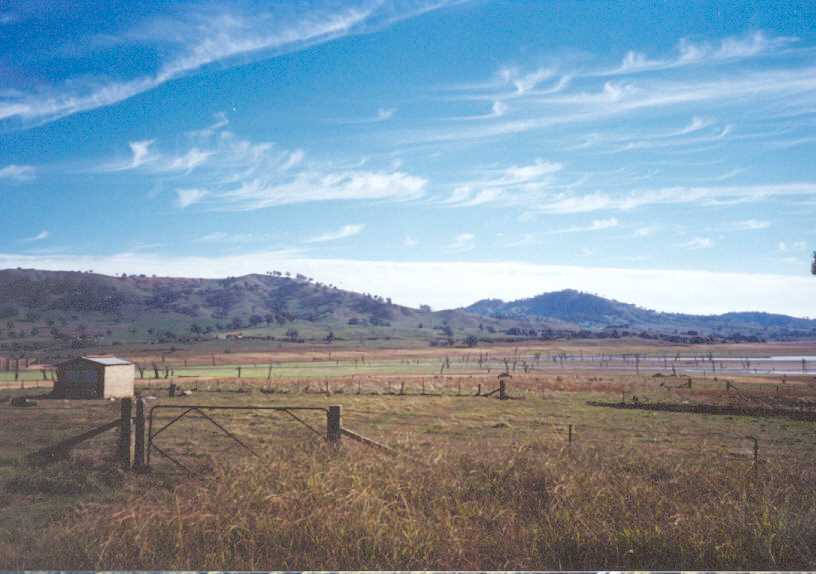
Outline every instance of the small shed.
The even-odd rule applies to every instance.
[[[54,387],[54,396],[69,399],[98,399],[132,397],[134,393],[135,365],[124,359],[111,356],[84,356],[57,364],[57,380]]]

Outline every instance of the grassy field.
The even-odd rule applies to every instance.
[[[118,416],[115,402],[40,400],[36,408],[22,409],[0,403],[0,568],[143,569],[572,569],[613,568],[816,569],[816,462],[816,424],[783,416],[707,415],[590,407],[586,401],[731,405],[784,407],[798,413],[816,403],[814,377],[700,376],[677,376],[587,371],[583,367],[515,374],[509,385],[510,401],[473,396],[497,387],[496,375],[452,359],[443,376],[428,371],[439,364],[439,356],[410,357],[369,358],[341,374],[311,359],[278,363],[271,383],[263,366],[257,379],[236,380],[232,366],[214,376],[174,379],[190,396],[167,398],[167,380],[142,382],[138,388],[150,408],[160,405],[343,406],[343,427],[395,448],[396,456],[345,439],[336,453],[309,429],[279,411],[208,411],[210,415],[260,456],[251,455],[203,417],[188,415],[157,436],[156,445],[188,468],[187,472],[154,451],[148,476],[118,471],[112,459],[117,434],[110,432],[81,445],[69,460],[47,466],[30,463],[24,455]],[[327,427],[323,411],[298,414],[321,434]],[[171,420],[180,410],[156,410],[154,429]],[[752,438],[758,439],[759,464],[754,466]],[[4,399],[25,391],[0,391]]]

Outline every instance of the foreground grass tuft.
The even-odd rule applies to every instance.
[[[218,467],[211,476],[170,489],[152,488],[141,479],[130,486],[115,503],[88,505],[46,535],[49,544],[3,567],[90,569],[281,569],[405,570],[410,569],[470,570],[483,569],[810,569],[816,568],[816,496],[813,467],[765,463],[756,476],[744,462],[710,465],[704,458],[684,457],[682,462],[629,452],[601,453],[596,450],[561,450],[537,444],[489,450],[474,444],[467,455],[441,449],[421,455],[422,461],[386,458],[350,445],[337,454],[320,447],[297,447],[268,452],[266,458]]]

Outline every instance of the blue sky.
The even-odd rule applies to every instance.
[[[569,286],[664,310],[699,312],[757,309],[816,316],[816,279],[809,275],[809,257],[816,244],[816,5],[812,2],[382,2],[223,3],[3,2],[0,14],[0,266],[210,276],[288,269],[355,290],[376,292],[402,303],[452,307],[484,297],[515,298]]]

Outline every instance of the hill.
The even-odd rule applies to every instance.
[[[487,317],[517,320],[558,320],[574,324],[583,329],[598,330],[614,330],[639,333],[646,332],[669,334],[676,333],[692,337],[716,334],[730,337],[737,336],[780,339],[816,336],[816,320],[798,318],[782,315],[757,312],[735,312],[718,315],[697,315],[660,312],[574,290],[564,290],[539,295],[531,298],[507,302],[497,299],[484,299],[467,307],[463,310]]]
[[[178,344],[229,339],[320,343],[337,341],[357,345],[369,344],[450,346],[486,342],[580,338],[612,338],[633,336],[682,343],[728,342],[816,338],[816,321],[755,312],[705,316],[663,313],[573,290],[562,291],[511,302],[488,298],[463,309],[432,311],[426,306],[417,309],[400,305],[380,296],[343,290],[300,275],[290,276],[279,272],[213,279],[161,277],[141,275],[110,276],[88,272],[45,271],[30,269],[0,270],[0,355],[21,355],[28,351],[73,347],[98,349],[108,346],[148,343]]]
[[[165,342],[211,339],[219,336],[273,338],[295,341],[332,339],[413,338],[426,341],[460,339],[468,332],[484,330],[486,325],[495,333],[502,327],[502,321],[485,319],[459,310],[434,312],[397,305],[386,298],[343,290],[300,275],[292,276],[278,272],[220,279],[179,278],[138,275],[108,276],[94,273],[14,269],[0,271],[0,348],[30,348],[53,342],[84,344],[111,344],[136,341]]]

